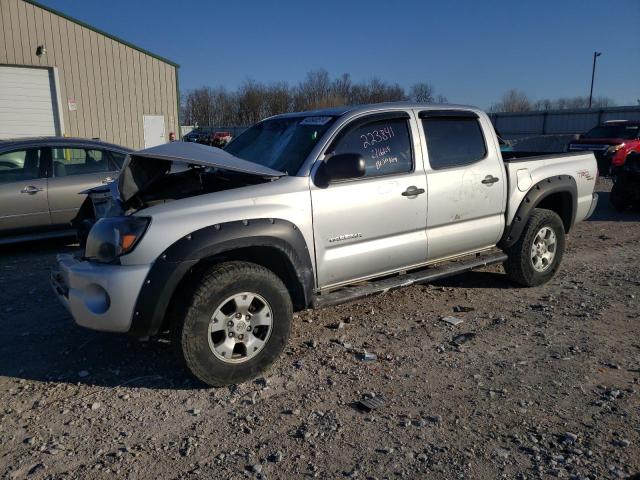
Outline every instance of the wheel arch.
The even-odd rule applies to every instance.
[[[569,175],[560,175],[547,178],[535,184],[527,193],[520,204],[513,219],[512,223],[508,225],[498,245],[502,248],[510,247],[518,241],[524,230],[531,214],[535,208],[543,208],[556,212],[561,219],[564,227],[565,233],[569,233],[575,221],[577,209],[577,185],[575,179]]]
[[[129,333],[138,336],[153,335],[167,327],[171,320],[170,316],[180,310],[180,304],[194,279],[203,271],[212,265],[223,261],[240,260],[252,262],[270,269],[281,279],[289,291],[295,311],[309,307],[315,286],[315,278],[310,255],[305,241],[299,229],[289,221],[278,219],[252,219],[213,225],[196,231],[176,241],[159,256],[147,276],[137,300]]]

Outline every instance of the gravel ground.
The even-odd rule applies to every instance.
[[[93,332],[77,327],[49,290],[48,273],[56,254],[74,247],[51,241],[0,249],[0,478],[299,478],[303,477],[396,478],[623,478],[640,472],[640,306],[640,214],[617,214],[608,207],[608,184],[600,182],[601,200],[593,219],[574,228],[560,273],[546,286],[528,289],[516,288],[507,282],[499,266],[424,286],[415,286],[339,307],[297,314],[288,350],[263,379],[229,388],[207,389],[192,380],[176,361],[169,341],[160,337],[143,342],[131,337]],[[373,412],[361,412],[356,402],[372,393],[386,402]],[[464,322],[452,327],[439,319],[452,314]],[[377,355],[376,360],[362,361],[364,351]]]

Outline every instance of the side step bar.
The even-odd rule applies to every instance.
[[[430,282],[490,265],[502,263],[507,260],[507,255],[501,252],[479,255],[467,260],[452,261],[404,274],[398,275],[380,280],[366,282],[327,293],[317,295],[312,302],[312,308],[321,308],[332,306],[367,297],[374,294],[387,292],[387,291],[416,284]]]

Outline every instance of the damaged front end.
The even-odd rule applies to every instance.
[[[238,158],[220,149],[192,143],[176,142],[154,147],[130,154],[125,163],[117,181],[82,192],[88,195],[71,225],[77,230],[82,249],[86,247],[86,240],[95,223],[102,218],[128,217],[146,208],[159,204],[210,193],[238,188],[276,180],[286,174],[261,165]]]

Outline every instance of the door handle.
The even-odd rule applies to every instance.
[[[425,189],[421,188],[417,188],[416,186],[409,186],[401,195],[403,196],[410,197],[419,195],[425,193]]]
[[[40,188],[35,186],[29,185],[20,190],[21,193],[25,193],[28,194],[33,195],[41,191],[43,191],[43,188]]]
[[[480,182],[487,185],[491,185],[499,181],[499,178],[495,177],[492,176],[492,175],[488,175]]]

